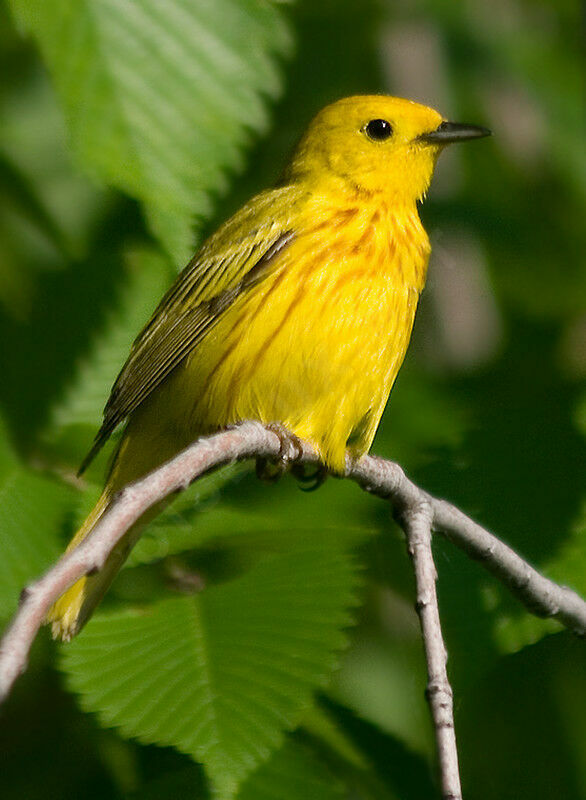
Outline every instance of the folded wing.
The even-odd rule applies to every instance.
[[[202,340],[236,299],[263,280],[278,264],[278,256],[294,237],[291,225],[275,222],[270,214],[271,195],[281,193],[282,189],[257,197],[223,226],[209,239],[179,276],[133,344],[128,358],[115,382],[104,411],[103,423],[88,454],[80,467],[79,474],[84,471],[116,427],[146,399]]]

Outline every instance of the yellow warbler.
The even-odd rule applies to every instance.
[[[419,296],[424,284],[430,246],[416,207],[427,191],[438,154],[447,143],[486,136],[490,131],[476,126],[446,122],[437,111],[407,100],[384,96],[358,96],[341,100],[323,109],[311,123],[279,185],[254,197],[206,242],[171,287],[136,340],[106,404],[103,423],[84,467],[120,422],[128,421],[100,500],[70,544],[71,549],[89,534],[116,491],[164,462],[197,437],[245,419],[276,422],[314,445],[327,469],[342,472],[347,449],[356,458],[369,449],[408,344]],[[79,579],[56,603],[47,615],[56,637],[68,639],[77,633],[92,613],[144,527],[144,516],[126,535],[98,574]]]

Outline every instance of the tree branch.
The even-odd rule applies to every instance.
[[[197,441],[158,469],[121,491],[90,534],[76,549],[66,554],[41,578],[23,590],[20,606],[0,645],[0,702],[7,696],[15,680],[26,668],[29,650],[50,606],[67,588],[84,575],[100,569],[112,549],[128,529],[148,508],[172,493],[185,488],[204,472],[232,461],[254,457],[277,458],[282,446],[278,435],[257,422],[244,422],[236,427]],[[346,476],[361,485],[363,489],[398,504],[402,509],[430,507],[432,527],[481,563],[507,586],[534,614],[554,617],[580,635],[586,635],[586,603],[574,592],[543,577],[512,550],[449,503],[431,497],[409,480],[397,464],[373,456],[366,456],[356,463],[348,461]],[[317,455],[308,443],[302,443],[303,451],[299,460],[304,463],[318,463]]]

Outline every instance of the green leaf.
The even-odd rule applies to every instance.
[[[116,377],[126,359],[131,345],[138,331],[144,325],[168,282],[168,263],[154,251],[136,250],[129,254],[127,261],[127,282],[116,307],[111,313],[101,333],[96,339],[90,352],[79,365],[62,400],[54,407],[47,431],[48,436],[53,437],[77,426],[89,426],[95,432],[99,427],[104,406]],[[89,437],[85,447],[92,441]]]
[[[277,95],[281,84],[274,57],[289,49],[289,35],[280,9],[264,0],[168,0],[163,4],[155,0],[120,2],[116,0],[57,0],[49,4],[40,0],[11,0],[16,17],[37,39],[65,108],[72,143],[81,162],[99,178],[141,200],[151,228],[169,253],[184,263],[193,245],[191,227],[194,216],[210,213],[209,193],[222,187],[226,170],[240,166],[242,148],[250,138],[250,131],[264,130],[267,120],[265,97]]]
[[[489,604],[496,607],[495,637],[500,650],[505,653],[514,653],[529,645],[534,644],[547,635],[562,630],[561,623],[554,619],[542,619],[534,616],[515,605],[515,612],[511,611],[511,604],[508,596],[503,596],[504,589],[493,587],[492,591],[487,590],[486,595]],[[539,571],[555,582],[569,587],[583,596],[586,596],[586,502],[567,538],[561,546],[555,556],[539,567]]]
[[[3,188],[3,202],[8,202],[14,209],[18,211],[34,225],[60,253],[69,256],[68,244],[62,232],[51,213],[41,200],[35,187],[30,179],[22,170],[8,155],[0,150],[0,184]]]
[[[11,67],[3,61],[0,67],[0,93],[2,108],[2,124],[0,131],[0,238],[1,245],[0,300],[8,319],[28,321],[35,300],[36,281],[46,279],[54,270],[62,270],[69,259],[82,259],[87,252],[90,237],[96,230],[96,220],[104,195],[73,167],[65,142],[65,124],[48,77],[36,68],[25,67],[21,61]],[[22,49],[22,42],[1,42],[3,56],[17,45]],[[8,17],[1,17],[0,24],[3,34],[11,35]]]
[[[320,800],[337,800],[347,796],[342,783],[318,761],[316,757],[308,748],[304,747],[293,739],[289,739],[273,756],[246,780],[237,796],[238,800],[306,800],[316,797]]]
[[[584,797],[584,769],[586,762],[585,714],[586,700],[586,654],[583,641],[566,631],[544,639],[518,653],[504,657],[493,663],[485,676],[462,697],[458,714],[459,750],[470,787],[482,787],[478,792],[471,791],[470,795],[481,800],[501,800],[508,797],[517,800],[549,800],[553,798],[580,800]]]
[[[221,541],[223,546],[274,551],[311,546],[317,536],[322,546],[331,546],[337,549],[354,546],[378,532],[380,527],[365,517],[364,508],[357,504],[351,488],[333,480],[313,494],[300,491],[291,477],[284,478],[279,486],[267,487],[254,478],[249,462],[230,465],[199,479],[148,526],[128,559],[127,566],[151,563],[164,557]]]
[[[285,731],[293,728],[311,703],[314,690],[325,685],[346,640],[343,628],[351,622],[349,607],[354,604],[357,581],[353,560],[346,554],[318,547],[265,557],[246,574],[194,596],[168,599],[141,610],[97,615],[80,638],[64,651],[63,664],[70,686],[80,694],[83,708],[97,712],[103,724],[118,726],[124,735],[175,747],[203,763],[221,798],[233,797],[242,781],[283,743]]]
[[[59,530],[71,505],[72,494],[66,487],[27,470],[19,464],[7,441],[4,429],[0,427],[0,617],[6,617],[16,609],[20,592],[27,582],[39,576],[60,554]]]
[[[586,499],[576,521],[571,527],[569,534],[556,555],[547,562],[543,569],[544,573],[553,580],[568,586],[586,597]]]
[[[294,738],[288,737],[283,746],[273,754],[269,760],[245,780],[237,796],[237,800],[327,800],[338,800],[346,796],[343,787],[338,778],[320,763],[312,751]],[[201,771],[193,765],[171,773],[167,772],[142,786],[137,792],[131,795],[131,800],[176,800],[176,798],[196,798],[202,800],[210,796],[202,784]]]
[[[329,762],[335,765],[336,774],[357,788],[357,796],[379,800],[417,800],[434,797],[436,793],[429,758],[410,749],[403,740],[388,733],[328,698],[322,697],[320,702],[304,722],[304,727],[310,734],[329,754]]]

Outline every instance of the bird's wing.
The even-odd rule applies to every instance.
[[[274,268],[277,257],[293,238],[293,231],[285,221],[279,223],[269,216],[271,191],[246,206],[211,237],[179,276],[133,344],[128,358],[115,382],[104,411],[103,423],[88,454],[81,465],[79,475],[83,472],[117,426],[148,397],[198,344],[239,296],[257,284]]]

